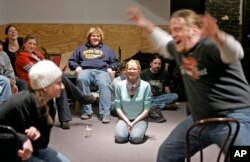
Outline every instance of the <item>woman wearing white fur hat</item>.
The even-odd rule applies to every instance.
[[[50,135],[51,129],[53,125],[55,115],[55,111],[54,104],[52,99],[59,96],[64,88],[64,86],[61,79],[62,75],[62,71],[52,62],[47,60],[43,60],[34,65],[30,70],[29,75],[32,91],[22,91],[17,94],[12,96],[5,101],[1,106],[0,111],[0,124],[8,125],[14,128],[18,133],[19,138],[22,144],[22,148],[17,151],[17,155],[23,160],[35,162],[41,161],[52,162],[70,162],[65,156],[49,147],[48,146]],[[2,160],[2,154],[1,157]]]

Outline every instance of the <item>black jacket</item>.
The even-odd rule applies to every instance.
[[[23,144],[27,140],[27,136],[25,134],[25,129],[29,128],[29,127],[33,126],[39,130],[41,134],[41,137],[35,141],[32,141],[33,149],[35,151],[39,149],[45,148],[48,146],[52,124],[47,123],[47,119],[44,115],[43,112],[38,113],[38,110],[36,106],[35,97],[34,93],[29,91],[22,91],[17,94],[12,96],[0,105],[0,124],[7,125],[8,125],[14,128],[18,133],[19,138]],[[49,112],[54,122],[55,113],[55,110],[53,102],[53,100],[51,100],[48,104],[50,108],[50,112]]]

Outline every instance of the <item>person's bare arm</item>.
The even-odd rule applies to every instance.
[[[146,117],[147,117],[149,110],[145,109],[141,114],[137,116],[137,117],[132,123],[133,126],[138,122],[145,118]]]
[[[124,113],[123,113],[121,109],[116,109],[118,116],[127,123],[130,123],[129,119],[128,119]]]

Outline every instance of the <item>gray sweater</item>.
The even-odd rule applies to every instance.
[[[8,78],[16,80],[15,79],[15,74],[9,58],[6,52],[2,51],[0,53],[0,75],[6,76]]]

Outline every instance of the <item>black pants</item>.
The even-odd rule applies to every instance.
[[[56,99],[56,103],[58,112],[58,118],[60,122],[72,121],[72,117],[70,109],[68,102],[68,98],[69,98],[73,101],[77,101],[78,100],[84,96],[83,92],[68,79],[67,77],[63,76],[62,79],[63,85],[64,83],[65,88],[66,89],[62,90],[60,97]]]
[[[26,81],[21,79],[16,79],[16,84],[18,88],[18,91],[27,90],[28,90],[28,86]]]

